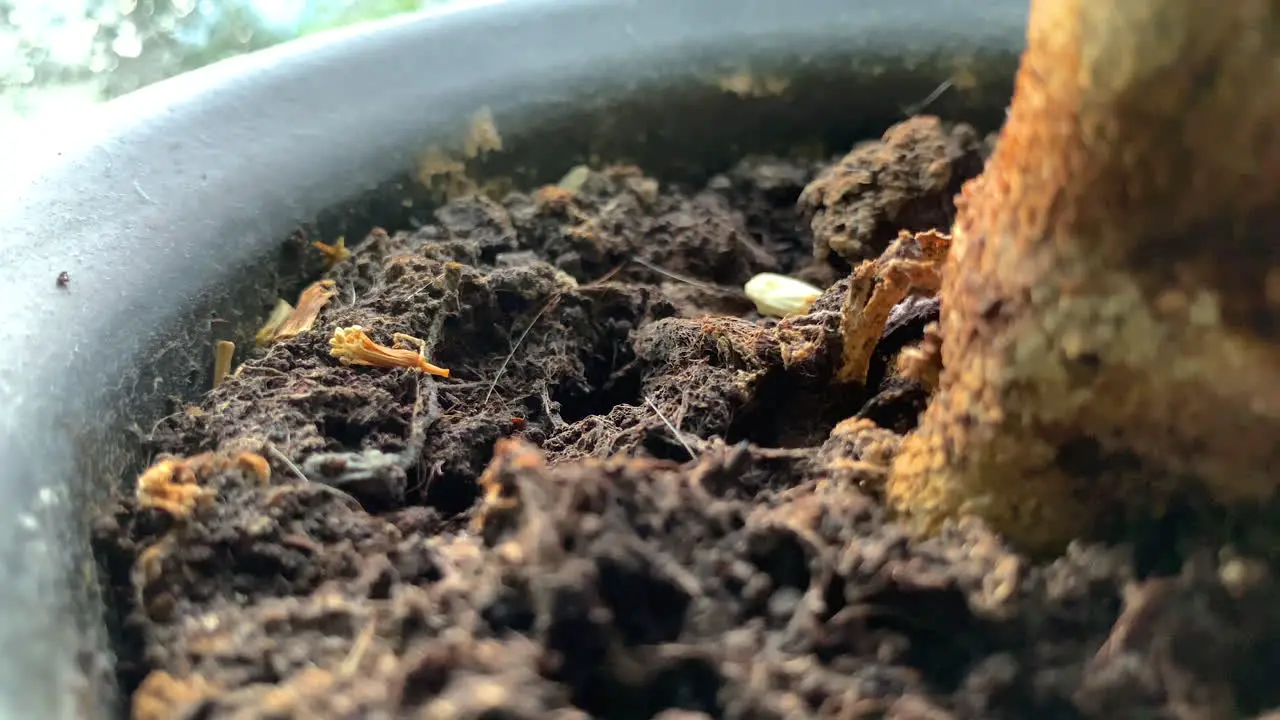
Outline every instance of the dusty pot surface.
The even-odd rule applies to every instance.
[[[953,117],[999,118],[1023,35],[1025,0],[967,3],[938,0],[818,0],[801,4],[779,0],[513,0],[483,3],[331,33],[218,64],[123,97],[78,122],[75,133],[28,154],[24,171],[10,167],[0,208],[0,302],[6,310],[0,329],[0,544],[5,581],[0,597],[0,715],[37,718],[95,716],[111,705],[110,658],[86,531],[95,498],[139,467],[138,439],[165,411],[166,397],[189,397],[208,386],[212,335],[251,331],[281,287],[296,288],[279,244],[299,223],[320,218],[327,235],[360,235],[372,224],[407,226],[415,212],[383,199],[429,146],[458,147],[477,112],[490,112],[504,147],[484,158],[491,168],[546,181],[589,155],[640,162],[649,172],[705,173],[750,149],[777,151],[823,139],[842,151],[855,138],[875,135],[946,80],[955,82],[930,110]],[[751,77],[787,80],[757,93]]]

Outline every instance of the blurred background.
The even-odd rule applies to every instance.
[[[15,132],[50,115],[63,115],[205,64],[320,31],[445,4],[452,0],[0,0],[0,132]]]

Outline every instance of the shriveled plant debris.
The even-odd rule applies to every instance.
[[[954,445],[991,440],[958,432],[993,420],[938,413],[1000,409],[989,392],[961,400],[953,369],[982,361],[947,354],[961,346],[950,298],[982,295],[981,279],[957,280],[955,249],[974,240],[951,235],[954,192],[980,170],[987,149],[973,129],[915,116],[831,166],[749,157],[699,190],[667,187],[633,167],[574,168],[557,184],[495,200],[465,192],[438,209],[435,222],[411,232],[375,231],[360,243],[314,247],[325,274],[293,305],[283,304],[250,357],[205,397],[160,422],[152,435],[156,461],[96,524],[94,538],[119,618],[120,675],[136,718],[1028,718],[1234,718],[1280,706],[1280,695],[1264,670],[1278,662],[1280,589],[1267,562],[1165,526],[1114,542],[1074,540],[1049,553],[1025,554],[1026,524],[1002,522],[1004,497],[970,498],[962,510],[905,492],[955,478]],[[763,316],[743,285],[766,272],[802,279],[823,291],[786,301],[782,319]],[[1037,493],[1039,478],[1028,469],[1018,492]],[[981,322],[1003,318],[997,301]]]

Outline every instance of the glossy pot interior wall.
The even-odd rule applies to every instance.
[[[472,171],[527,182],[550,180],[588,157],[637,162],[659,177],[695,179],[748,151],[785,151],[818,144],[840,152],[854,139],[877,134],[948,79],[955,83],[928,110],[994,128],[1002,116],[1025,23],[1025,0],[807,0],[512,0],[472,5],[319,36],[215,65],[121,98],[43,146],[26,148],[0,178],[0,308],[0,598],[0,710],[5,718],[99,717],[111,695],[111,670],[88,540],[93,508],[114,481],[140,468],[139,439],[165,411],[166,397],[190,397],[208,385],[212,313],[250,331],[277,295],[297,292],[280,241],[302,221],[318,220],[322,232],[357,237],[374,222],[395,228],[429,212],[421,203],[406,209],[401,199],[422,194],[409,179],[415,156],[432,143],[456,148],[474,112],[488,107],[504,140],[503,152],[474,163]],[[784,78],[764,93],[728,92],[725,78]],[[54,281],[65,270],[72,279],[65,289]]]

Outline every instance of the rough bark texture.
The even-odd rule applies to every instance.
[[[891,502],[929,527],[960,513],[975,513],[1028,549],[1054,550],[1136,513],[1150,514],[1181,491],[1204,492],[1220,505],[1269,499],[1280,479],[1280,250],[1274,233],[1280,229],[1280,1],[1252,0],[1224,4],[1185,0],[1116,3],[1099,0],[1033,0],[1028,35],[1008,120],[984,173],[963,188],[940,295],[943,369],[940,389],[898,457],[887,490]]]

